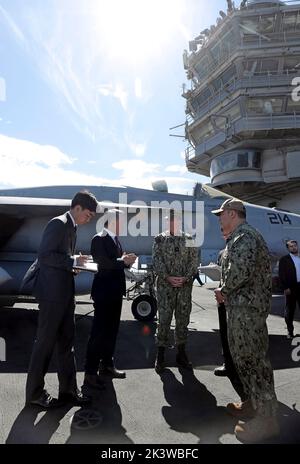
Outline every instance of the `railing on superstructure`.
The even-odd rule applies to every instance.
[[[196,149],[189,145],[185,152],[186,161],[197,158],[219,144],[220,144],[242,131],[267,130],[300,129],[300,113],[295,112],[288,114],[274,114],[259,116],[250,115],[247,111],[246,114],[235,121],[225,124],[224,128],[220,128],[214,133],[203,137],[198,141]]]
[[[227,82],[217,91],[213,95],[203,102],[199,108],[192,111],[188,113],[186,117],[188,124],[192,124],[200,119],[228,97],[230,93],[233,94],[237,91],[246,88],[271,87],[279,85],[282,86],[292,86],[292,79],[300,74],[300,69],[291,68],[286,70],[278,71],[271,70],[249,73],[249,75],[239,78],[235,76]],[[193,93],[190,94],[189,100],[193,99]],[[193,106],[192,101],[190,106]]]

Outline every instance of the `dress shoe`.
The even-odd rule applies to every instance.
[[[29,401],[28,404],[32,405],[36,405],[39,406],[44,409],[50,409],[55,408],[60,406],[60,405],[57,399],[52,397],[47,391],[43,391],[42,395],[41,395],[38,399]]]
[[[255,443],[264,441],[278,436],[280,432],[280,428],[276,417],[273,416],[269,417],[257,416],[248,422],[244,423],[239,423],[235,428],[235,434],[238,439],[243,442],[248,443]]]
[[[228,371],[225,366],[225,364],[223,364],[223,365],[214,369],[214,374],[215,376],[226,377],[228,376]]]
[[[106,389],[106,385],[105,384],[100,378],[97,374],[93,375],[89,374],[85,374],[84,381],[84,385],[88,387],[103,391],[104,390]]]
[[[255,417],[256,416],[256,412],[254,409],[250,400],[246,400],[246,401],[238,403],[231,403],[227,404],[226,409],[229,414],[234,417],[241,419],[251,419]]]
[[[59,394],[58,402],[61,404],[72,403],[73,405],[80,406],[84,406],[90,404],[92,400],[89,396],[84,395],[83,393],[78,390],[75,390],[77,391],[64,393]]]
[[[119,378],[121,379],[126,378],[126,373],[117,369],[113,366],[102,366],[99,370],[99,374],[103,375],[107,375],[113,378]]]

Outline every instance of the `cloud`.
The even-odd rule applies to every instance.
[[[109,180],[75,171],[76,170],[69,169],[75,161],[75,159],[62,152],[56,147],[48,145],[41,145],[28,141],[0,135],[0,185],[3,187],[21,187],[47,185],[72,185],[76,184],[93,185],[107,185]]]
[[[119,162],[113,163],[112,168],[122,171],[120,177],[120,182],[124,185],[147,189],[152,189],[152,183],[162,179],[161,171],[162,173],[164,167],[159,164],[149,163],[143,160],[134,160],[131,159],[127,160],[123,160]],[[170,193],[187,194],[192,194],[193,188],[197,181],[196,178],[190,177],[164,176],[163,178],[167,183]]]
[[[13,138],[0,134],[0,153],[1,161],[5,163],[8,160],[17,161],[25,165],[32,165],[38,163],[47,167],[55,167],[62,165],[72,164],[74,160],[62,152],[57,148],[53,146],[43,145],[39,145],[30,141]]]
[[[23,187],[30,187],[48,185],[94,185],[113,186],[117,187],[121,185],[136,187],[146,189],[152,189],[152,182],[161,179],[162,165],[155,163],[149,163],[143,160],[135,159],[129,159],[116,162],[111,165],[117,173],[111,179],[76,171],[72,167],[76,159],[60,150],[54,146],[37,144],[33,142],[0,135],[0,188]],[[170,192],[186,194],[192,192],[195,179],[186,177],[164,176]],[[95,164],[96,160],[89,160],[89,164]]]
[[[180,165],[170,165],[165,168],[166,173],[167,172],[172,172],[180,174],[184,174],[188,172],[186,166]]]
[[[143,157],[146,151],[147,145],[146,143],[136,143],[128,140],[128,144],[133,154],[137,157]]]
[[[128,160],[123,160],[112,164],[113,169],[122,170],[121,177],[125,177],[129,178],[132,177],[137,179],[144,176],[145,174],[154,173],[158,172],[160,165],[158,164],[150,163],[140,160],[136,160],[130,159]]]

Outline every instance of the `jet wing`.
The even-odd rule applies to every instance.
[[[0,196],[0,219],[2,215],[23,219],[36,216],[43,216],[56,215],[64,212],[70,207],[71,201],[69,200],[56,199],[42,198],[12,197],[4,196]]]
[[[201,266],[198,268],[201,273],[204,274],[214,281],[219,281],[221,276],[221,267],[216,264],[211,264],[207,266]]]
[[[0,196],[0,220],[2,215],[23,219],[39,216],[37,217],[46,216],[55,216],[64,213],[71,205],[71,199],[65,199],[42,198],[22,197],[16,197]],[[138,208],[143,210],[156,209],[168,211],[168,208],[162,207],[154,207],[148,206],[144,203],[140,204],[138,201],[131,204],[123,204],[103,201],[98,203],[97,213],[103,213],[105,209],[116,208],[123,208],[134,211]]]

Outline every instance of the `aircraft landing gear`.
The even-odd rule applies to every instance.
[[[155,288],[155,275],[149,263],[141,272],[133,269],[124,271],[129,281],[134,282],[127,290],[126,295],[128,301],[132,301],[131,309],[134,318],[139,321],[153,321],[157,312],[157,304]]]
[[[131,307],[132,313],[135,319],[142,321],[151,321],[155,318],[157,311],[157,304],[156,300],[153,296],[146,294],[141,294],[133,300]]]

